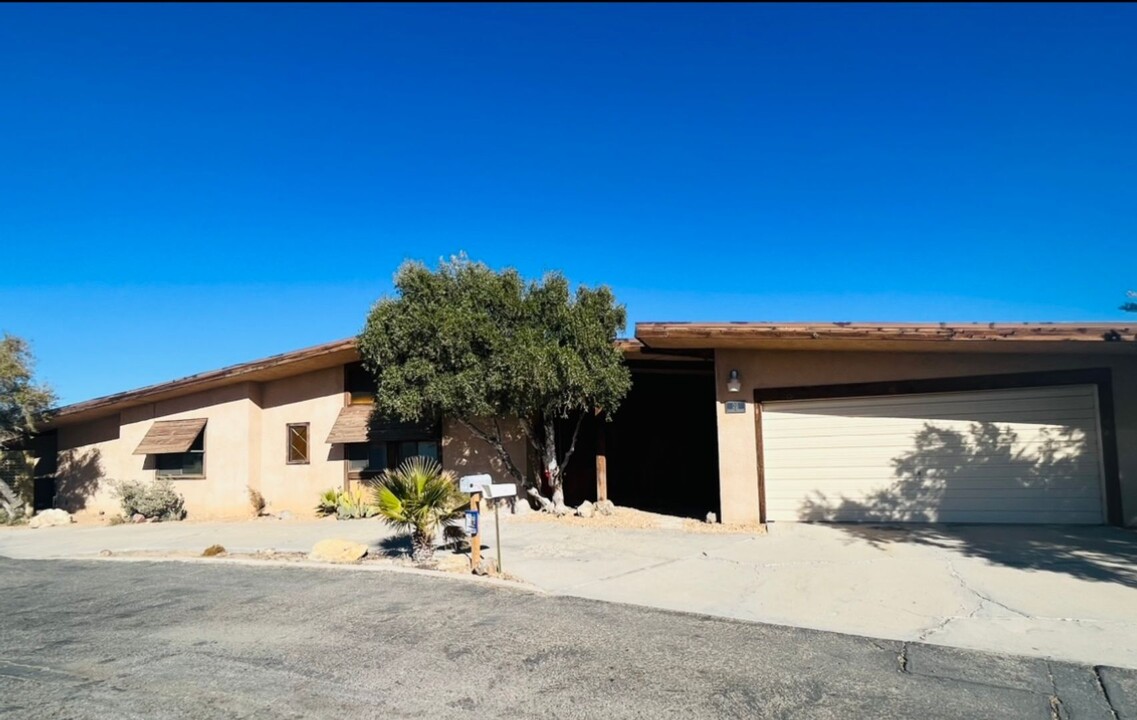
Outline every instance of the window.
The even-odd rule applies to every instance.
[[[286,451],[288,464],[309,464],[309,423],[293,423],[287,425],[287,446]]]
[[[344,376],[345,392],[350,394],[350,404],[372,404],[377,390],[377,385],[374,378],[361,362],[357,362],[344,365]]]
[[[204,477],[204,428],[197,436],[186,452],[180,453],[165,453],[155,454],[157,476]]]
[[[380,472],[389,468],[394,468],[410,457],[422,456],[440,460],[440,451],[439,442],[435,440],[413,440],[409,441],[379,441],[367,443],[346,443],[348,466],[350,473],[366,473]]]

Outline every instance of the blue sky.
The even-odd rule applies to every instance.
[[[1137,278],[1133,263],[1137,209],[1137,5],[849,5],[334,6],[302,5],[0,6],[0,328],[32,340],[42,374],[67,403],[352,335],[404,257],[434,261],[462,250],[494,266],[512,265],[529,275],[560,268],[575,282],[610,284],[636,320],[1111,320]]]

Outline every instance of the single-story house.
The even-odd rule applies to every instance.
[[[1095,524],[1137,525],[1137,339],[1134,327],[1121,324],[928,324],[639,323],[633,339],[618,341],[633,375],[633,389],[610,422],[588,417],[565,483],[569,503],[605,496],[618,504],[700,517],[710,510],[727,523],[807,521]],[[504,477],[491,449],[448,418],[418,423],[369,423],[372,380],[360,364],[353,340],[344,340],[60,408],[40,439],[42,501],[82,513],[118,512],[107,481],[170,476],[195,518],[248,515],[247,487],[259,490],[274,508],[309,513],[323,489],[349,486],[411,455],[431,455],[458,475],[481,471]],[[529,461],[524,441],[514,436],[512,449],[523,472]]]

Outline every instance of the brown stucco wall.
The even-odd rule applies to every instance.
[[[452,420],[446,419],[443,424],[442,461],[444,468],[459,477],[465,475],[486,473],[491,475],[495,482],[515,482],[514,478],[505,470],[504,465],[494,450],[489,444],[473,435],[466,427]],[[516,419],[500,423],[507,438],[505,446],[516,466],[524,476],[527,472],[527,446]]]
[[[1137,526],[1137,357],[1125,355],[1040,354],[952,352],[900,353],[894,352],[779,351],[718,350],[715,355],[722,514],[724,522],[754,523],[759,519],[757,444],[752,406],[754,389],[921,379],[1058,370],[1110,368],[1112,372],[1119,464],[1122,486],[1122,510],[1125,524]],[[742,392],[729,393],[726,386],[731,368],[740,370]],[[745,400],[748,412],[740,414],[725,414],[726,400]]]

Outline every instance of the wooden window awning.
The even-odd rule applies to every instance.
[[[372,416],[374,405],[348,405],[341,410],[326,441],[330,444],[345,443],[362,443],[372,441],[386,441],[419,440],[440,437],[440,423],[436,420],[409,422]]]
[[[163,421],[155,421],[133,454],[138,455],[178,453],[187,452],[206,425],[208,419],[200,418],[194,419]]]
[[[326,442],[330,444],[368,442],[368,427],[371,413],[374,408],[370,405],[348,405],[341,410],[330,432]]]

